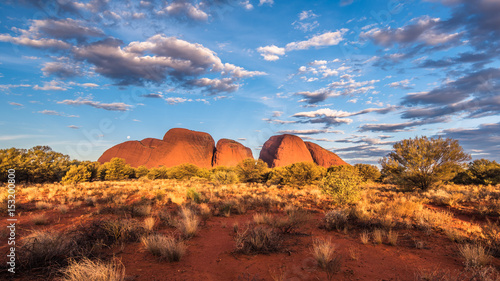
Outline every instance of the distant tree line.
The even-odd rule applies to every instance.
[[[456,140],[439,138],[419,137],[400,141],[394,144],[393,151],[380,161],[382,168],[381,172],[377,166],[366,164],[357,164],[353,166],[335,166],[324,168],[313,163],[303,162],[271,169],[261,160],[247,159],[242,161],[235,167],[217,167],[210,169],[200,168],[192,164],[184,164],[173,167],[160,167],[148,169],[144,165],[134,169],[121,158],[114,158],[109,162],[102,164],[97,162],[70,160],[69,156],[53,151],[49,146],[37,146],[30,149],[19,149],[13,148],[0,150],[0,181],[6,182],[9,169],[15,169],[17,181],[31,183],[58,182],[70,184],[100,180],[121,180],[138,178],[157,179],[196,179],[207,180],[217,184],[228,184],[240,182],[249,183],[266,183],[278,185],[300,187],[308,185],[319,185],[327,194],[334,185],[338,187],[344,185],[343,189],[351,189],[363,182],[383,182],[396,184],[411,189],[425,190],[437,187],[442,183],[449,182],[460,184],[480,184],[484,185],[500,183],[500,163],[483,159],[475,160],[467,164],[471,157],[465,152]],[[345,190],[336,190],[335,192],[348,192]]]

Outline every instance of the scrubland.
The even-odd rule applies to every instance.
[[[394,185],[369,182],[361,185],[358,197],[354,202],[339,202],[315,184],[301,186],[275,185],[268,183],[242,183],[226,184],[195,177],[188,180],[151,180],[144,178],[134,180],[89,182],[73,184],[30,184],[17,187],[17,269],[14,278],[20,280],[500,280],[500,234],[499,215],[500,185],[445,185],[436,190],[420,191],[403,190]],[[1,204],[1,250],[7,253],[6,204]],[[0,278],[12,277],[4,265]]]

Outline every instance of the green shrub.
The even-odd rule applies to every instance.
[[[314,184],[318,182],[324,175],[326,173],[326,169],[323,167],[310,162],[299,162],[301,163],[296,163],[283,167],[275,168],[270,172],[268,182],[275,184],[280,184],[292,186],[302,186]]]
[[[329,168],[326,175],[322,180],[319,185],[322,190],[325,194],[330,195],[337,203],[342,204],[347,204],[354,203],[359,200],[360,196],[360,186],[359,186],[362,181],[361,177],[358,175],[357,171],[354,167],[346,165],[342,165],[340,166],[333,166]]]
[[[139,167],[135,169],[135,177],[138,178],[144,177],[148,175],[149,171],[150,170],[146,167],[142,165],[140,166]]]
[[[99,172],[101,179],[104,175],[104,180],[111,180],[109,181],[118,180],[122,180],[135,177],[134,169],[127,164],[124,159],[113,157],[111,161],[104,164],[99,168]]]
[[[462,148],[456,140],[439,138],[428,138],[424,136],[413,139],[409,139],[403,140],[394,144],[394,150],[381,160],[382,169],[382,173],[388,181],[407,188],[418,188],[425,190],[438,186],[441,182],[451,180],[456,174],[462,170],[462,162],[470,160],[470,155],[465,153]]]
[[[192,188],[187,189],[186,193],[186,197],[194,202],[198,204],[201,203],[201,197],[199,193],[198,193],[194,187],[190,187]]]
[[[354,166],[357,170],[359,175],[360,175],[364,182],[375,182],[379,180],[381,176],[381,173],[377,166],[366,164],[355,164]]]
[[[82,182],[89,182],[91,179],[92,174],[89,170],[87,166],[88,165],[78,165],[76,166],[72,166],[66,174],[62,179],[62,183],[66,185],[69,184],[74,184]]]
[[[214,170],[210,176],[210,181],[211,181],[217,184],[231,184],[236,183],[239,181],[238,176],[232,169],[219,169],[215,168],[217,169],[212,169]]]
[[[468,164],[468,169],[458,174],[453,180],[455,183],[462,184],[470,184],[491,185],[495,185],[500,183],[500,165],[496,161],[492,161],[485,159],[479,159],[473,161]]]
[[[150,169],[146,177],[149,179],[153,180],[156,179],[168,179],[168,168],[162,166],[162,167]]]
[[[169,168],[167,174],[168,174],[168,178],[172,179],[185,180],[197,175],[199,169],[196,165],[187,163],[183,164]]]
[[[264,182],[267,180],[268,168],[267,164],[260,159],[256,160],[249,158],[242,161],[236,166],[235,170],[241,182]]]

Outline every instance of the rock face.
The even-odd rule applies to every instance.
[[[313,159],[303,140],[299,137],[293,135],[285,134],[281,135],[273,136],[264,143],[259,158],[266,162],[270,168],[285,166],[299,162],[313,162]]]
[[[138,167],[143,165],[149,168],[161,166],[170,167],[186,163],[192,163],[199,167],[210,168],[212,165],[212,160],[215,148],[215,143],[212,137],[207,133],[178,128],[175,128],[168,131],[164,136],[163,140],[151,138],[147,138],[141,141],[128,141],[117,145],[107,150],[103,154],[98,160],[101,164],[109,161],[114,157],[122,158],[133,167]]]
[[[319,165],[327,168],[333,165],[349,165],[334,153],[328,150],[327,150],[316,144],[311,142],[305,142],[305,144],[309,151],[315,163]]]
[[[213,167],[220,166],[236,166],[240,162],[245,159],[249,158],[253,158],[252,152],[250,148],[244,146],[240,143],[233,140],[225,139],[220,139],[217,143],[212,165]]]

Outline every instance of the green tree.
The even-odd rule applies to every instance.
[[[492,161],[485,159],[479,159],[473,161],[468,164],[468,169],[460,173],[455,177],[453,181],[457,183],[464,184],[468,184],[495,185],[500,183],[500,165],[496,161]]]
[[[471,159],[470,155],[464,152],[458,141],[448,138],[428,138],[424,136],[403,140],[398,142],[393,145],[393,151],[381,160],[382,172],[385,178],[389,181],[408,188],[418,188],[425,190],[435,187],[444,181],[450,180],[459,172],[463,169],[463,162]]]
[[[263,182],[267,180],[267,176],[269,169],[266,163],[260,159],[256,160],[250,158],[246,158],[248,159],[243,160],[236,166],[235,170],[241,182]]]
[[[322,178],[326,172],[326,169],[323,167],[310,162],[299,162],[287,166],[274,169],[270,172],[268,182],[274,184],[280,184],[292,186],[302,186],[314,184],[318,182]]]
[[[143,165],[139,166],[139,167],[135,169],[135,176],[136,178],[140,178],[145,176],[149,173],[149,169]]]
[[[381,173],[378,167],[374,165],[364,164],[356,164],[353,166],[357,169],[358,173],[362,178],[364,182],[368,182],[370,181],[375,182],[379,180],[381,176]]]
[[[183,164],[169,168],[167,174],[168,172],[168,178],[173,179],[177,179],[181,180],[186,179],[190,179],[191,177],[196,176],[199,170],[199,169],[196,165],[188,163],[184,164]]]
[[[320,182],[319,186],[324,193],[331,196],[337,203],[342,204],[349,204],[354,203],[359,200],[360,196],[360,186],[362,179],[359,175],[357,169],[352,166],[348,165],[342,165],[338,166],[332,166],[328,169],[325,177]]]
[[[104,179],[107,180],[113,181],[114,180],[121,180],[130,178],[134,176],[134,171],[132,167],[126,163],[124,159],[115,157],[113,158],[112,158],[110,162],[103,164],[104,174]]]
[[[82,182],[86,182],[90,181],[92,176],[92,172],[89,169],[88,165],[82,164],[78,165],[73,165],[62,179],[62,183],[66,185],[69,184],[74,184]]]

